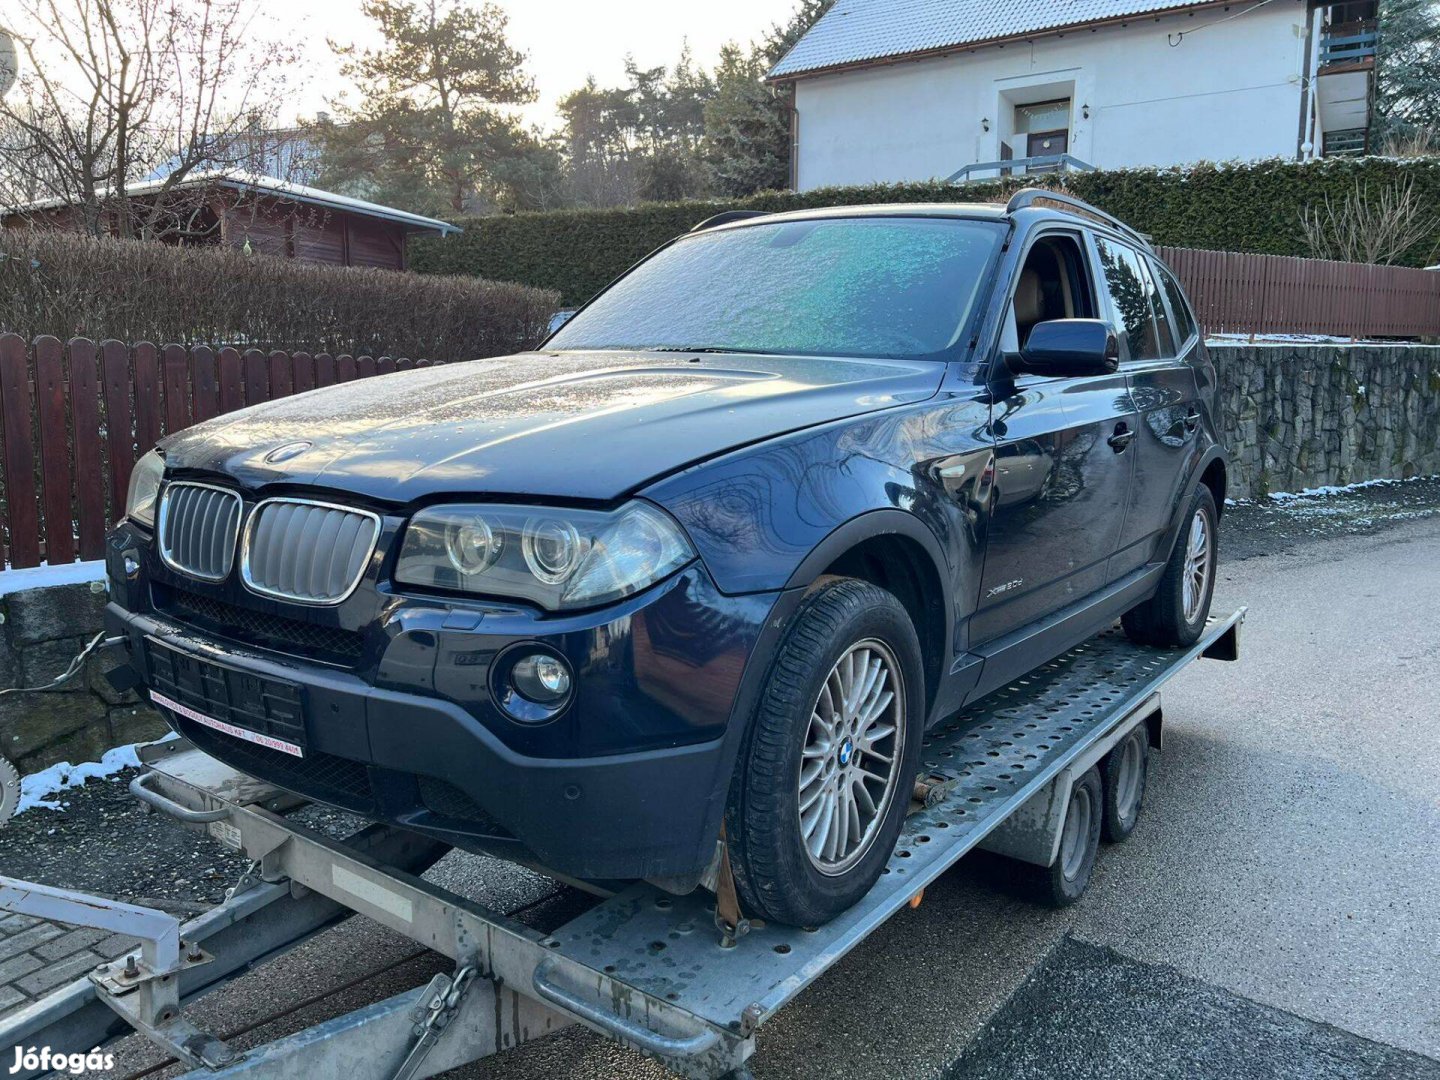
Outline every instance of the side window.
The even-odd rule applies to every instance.
[[[1184,345],[1197,330],[1197,323],[1185,297],[1173,274],[1164,266],[1152,260],[1151,265],[1169,301],[1170,309],[1173,314],[1177,341],[1177,345]]]
[[[1086,263],[1078,237],[1069,233],[1044,235],[1029,250],[1019,276],[1011,303],[1017,347],[1023,347],[1032,328],[1040,322],[1058,319],[1096,317],[1097,308]]]
[[[1116,313],[1120,319],[1128,350],[1128,359],[1132,361],[1159,359],[1163,355],[1154,313],[1158,295],[1144,270],[1138,253],[1126,246],[1101,237],[1096,237],[1103,275]]]
[[[1177,344],[1166,305],[1160,293],[1152,261],[1142,258],[1140,262],[1146,278],[1152,313],[1156,325],[1158,346],[1162,357],[1175,357],[1177,350]]]

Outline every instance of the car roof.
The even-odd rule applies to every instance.
[[[919,217],[1036,223],[1045,220],[1057,220],[1118,233],[1126,231],[1125,226],[1098,219],[1090,214],[1058,204],[1026,206],[1012,210],[1008,205],[997,203],[963,203],[918,202],[914,203],[887,203],[832,206],[755,214],[707,227],[702,231],[721,231],[763,224],[843,218]]]
[[[883,204],[844,205],[768,213],[724,223],[713,227],[718,230],[742,227],[763,223],[767,224],[820,219],[910,216],[981,219],[999,221],[1008,218],[1006,207],[1000,204],[976,203],[890,203]]]

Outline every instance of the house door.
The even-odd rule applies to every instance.
[[[1068,149],[1068,131],[1064,130],[1030,133],[1027,138],[1027,157],[1053,156],[1066,153]],[[1059,165],[1050,164],[1031,166],[1027,171],[1033,173],[1057,171]]]
[[[1025,157],[1043,157],[1054,156],[1068,152],[1069,132],[1071,117],[1071,102],[1068,98],[1015,106],[1015,119],[1016,147],[1025,146]],[[1054,164],[1027,168],[1026,172],[1045,172],[1056,171]]]

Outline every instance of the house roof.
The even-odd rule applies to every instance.
[[[391,207],[260,174],[233,170],[196,171],[175,186],[189,187],[214,186],[253,194],[260,193],[273,197],[344,212],[392,221],[417,230],[438,231],[442,236],[462,231],[458,226]],[[161,191],[165,183],[163,178],[129,186],[125,192],[130,196],[143,196]],[[64,199],[47,199],[22,208],[28,210],[48,209],[65,205]]]
[[[768,79],[779,80],[862,63],[1008,39],[1130,17],[1209,6],[1215,0],[979,0],[839,0],[770,71]]]

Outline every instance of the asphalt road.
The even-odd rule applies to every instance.
[[[1002,859],[969,857],[928,889],[923,906],[895,917],[762,1029],[753,1068],[758,1077],[1440,1077],[1440,665],[1440,517],[1419,516],[1372,533],[1277,546],[1247,541],[1244,560],[1223,565],[1215,607],[1250,606],[1240,663],[1198,662],[1165,691],[1166,747],[1152,759],[1151,790],[1142,822],[1127,844],[1103,850],[1088,895],[1064,913],[1037,909],[1010,892]],[[443,963],[358,917],[197,1004],[196,1021],[227,1033],[391,963],[384,975],[235,1038],[239,1046],[267,1040],[422,982]],[[661,1077],[660,1067],[577,1028],[449,1074],[465,1078]],[[509,909],[549,897],[556,888],[542,878],[488,860],[451,856],[431,873],[452,888]],[[125,1043],[115,1073],[121,1077],[158,1059],[154,1051]]]

